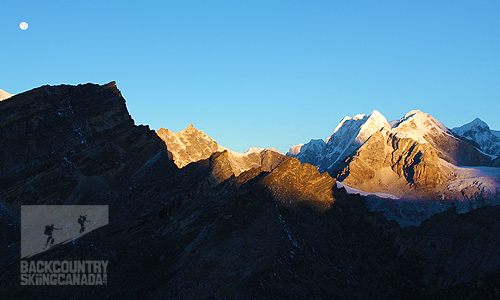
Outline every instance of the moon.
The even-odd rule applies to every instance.
[[[19,26],[21,30],[26,30],[28,28],[28,24],[27,23],[23,21],[23,22],[20,23]]]

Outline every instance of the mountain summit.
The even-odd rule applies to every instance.
[[[320,163],[320,169],[327,170],[329,169],[338,162],[343,160],[355,150],[365,143],[367,139],[375,133],[381,130],[390,130],[391,127],[384,116],[375,109],[370,115],[359,114],[351,118],[347,115],[335,129],[332,135],[327,139],[324,151],[324,157]]]
[[[7,99],[13,96],[15,96],[7,92],[2,89],[0,89],[0,101]]]
[[[367,115],[363,114],[359,114],[353,117],[347,116],[339,123],[332,134],[325,142],[320,139],[310,141],[309,143],[296,145],[290,148],[288,155],[297,158],[302,162],[306,162],[318,166],[321,171],[326,171],[330,169],[336,164],[344,159],[363,144],[374,133],[383,129],[389,130],[391,127],[384,116],[375,109],[371,114]]]
[[[494,131],[490,130],[489,126],[485,122],[478,118],[477,118],[470,122],[462,126],[453,128],[452,132],[457,135],[473,141],[477,143],[483,151],[491,155],[500,156],[500,137],[496,136]]]

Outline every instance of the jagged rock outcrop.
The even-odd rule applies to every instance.
[[[152,157],[165,150],[165,144],[146,126],[135,126],[126,108],[124,100],[114,82],[102,86],[91,84],[75,86],[44,86],[12,97],[0,103],[0,198],[4,201],[8,200],[20,204],[59,204],[68,203],[77,204],[84,186],[98,188],[123,184]]]
[[[161,128],[157,131],[158,136],[166,143],[167,147],[172,154],[175,163],[180,169],[190,163],[209,158],[214,153],[220,150],[220,148],[216,141],[211,138],[202,131],[198,130],[191,124],[185,129],[176,133],[167,129]]]
[[[213,153],[228,151],[227,156],[235,176],[239,176],[243,172],[256,168],[262,165],[263,151],[272,151],[282,156],[276,149],[252,148],[248,149],[245,153],[238,153],[220,145],[213,139],[202,131],[197,129],[191,124],[185,129],[176,133],[164,128],[160,128],[157,132],[158,136],[164,141],[173,157],[175,164],[180,168],[184,167],[188,164],[209,158]]]
[[[228,179],[234,175],[232,167],[230,162],[228,158],[228,151],[222,152],[217,152],[210,157],[210,162],[212,166],[210,175],[209,180],[211,185],[214,186]]]

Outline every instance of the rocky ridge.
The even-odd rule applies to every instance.
[[[114,82],[101,86],[90,84],[75,86],[46,86],[16,95],[0,103],[0,141],[0,199],[15,199],[14,204],[80,204],[83,199],[83,191],[88,188],[97,188],[124,184],[143,164],[166,149],[163,142],[146,126],[136,126],[127,111],[124,100]]]
[[[158,136],[164,141],[173,157],[175,164],[180,168],[184,167],[189,164],[201,160],[209,158],[213,154],[217,152],[226,152],[233,172],[237,176],[246,171],[261,166],[263,159],[263,152],[267,150],[282,155],[278,150],[272,148],[266,149],[257,147],[248,149],[245,153],[234,152],[226,147],[221,146],[212,138],[202,131],[197,129],[191,124],[185,129],[176,133],[167,129],[161,128],[157,131]]]

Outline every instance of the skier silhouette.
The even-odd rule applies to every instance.
[[[85,222],[89,222],[90,221],[86,221],[87,215],[82,216],[81,214],[78,220],[78,222],[81,226],[80,233],[83,233],[85,230]]]
[[[48,246],[50,242],[50,248],[54,243],[54,239],[52,236],[54,230],[60,230],[63,228],[55,228],[54,224],[53,223],[50,225],[46,225],[45,228],[44,234],[48,236],[45,247],[44,249],[48,247]]]

